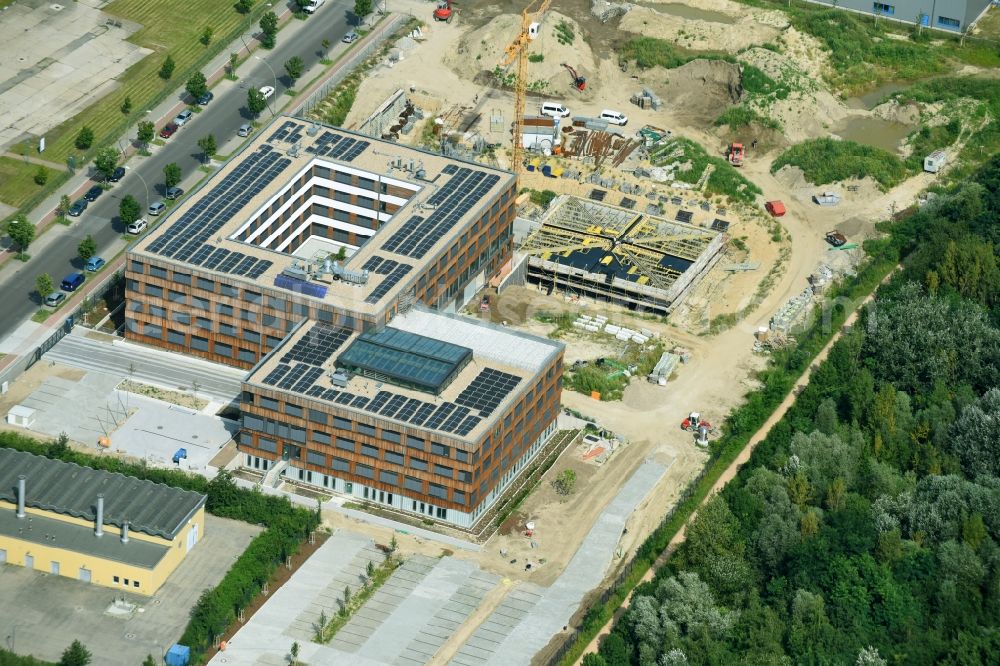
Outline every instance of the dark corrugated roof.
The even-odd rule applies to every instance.
[[[0,499],[16,503],[18,475],[26,476],[26,506],[95,521],[97,494],[104,494],[104,523],[120,527],[126,519],[132,530],[169,539],[177,535],[187,521],[206,501],[205,495],[116,473],[111,473],[10,449],[0,449]]]

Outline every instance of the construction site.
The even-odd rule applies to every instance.
[[[831,283],[856,271],[877,222],[914,203],[938,175],[920,172],[887,189],[870,177],[823,185],[809,182],[798,167],[770,170],[780,150],[800,141],[829,136],[879,144],[905,155],[907,133],[916,127],[921,112],[895,101],[863,104],[824,83],[830,55],[815,38],[794,28],[784,13],[723,0],[631,4],[584,0],[502,1],[485,6],[398,0],[391,10],[408,12],[422,22],[373,63],[342,126],[374,137],[513,172],[518,176],[513,256],[464,307],[463,312],[501,326],[559,340],[565,344],[561,428],[574,433],[539,484],[501,513],[496,534],[485,534],[480,552],[447,552],[511,582],[486,593],[481,606],[439,646],[432,663],[501,663],[494,658],[470,659],[470,646],[520,593],[543,594],[560,586],[604,514],[632,485],[645,490],[626,512],[602,577],[607,580],[656,526],[703,466],[718,423],[753,390],[770,351],[796,345],[795,336]],[[688,53],[711,53],[676,65],[639,65],[625,47],[637,36],[665,40]],[[734,128],[717,120],[722,112],[749,107],[775,121]],[[767,74],[783,91],[763,100],[746,76],[750,67]],[[439,556],[442,548],[418,537],[401,539],[402,552]],[[385,530],[330,514],[328,522],[385,538]],[[566,471],[574,472],[575,492],[565,495],[552,481]],[[577,380],[588,372],[614,387],[609,392]],[[322,104],[311,113],[323,120]]]

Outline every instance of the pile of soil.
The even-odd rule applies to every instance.
[[[699,60],[690,62],[680,67],[665,71],[666,86],[662,90],[662,97],[675,116],[688,124],[705,126],[710,125],[726,108],[740,103],[743,97],[740,69],[739,65],[719,60]]]
[[[736,3],[726,3],[725,7],[711,7],[711,9],[731,16],[735,22],[728,23],[685,18],[675,15],[662,13],[648,7],[635,7],[622,18],[619,24],[620,30],[647,36],[665,39],[687,49],[707,51],[722,51],[734,54],[749,47],[774,41],[784,26],[778,26],[770,15],[775,13],[749,9],[744,5],[736,5],[737,9],[729,8]],[[758,21],[758,14],[766,14],[767,22]],[[692,2],[692,6],[712,3]]]

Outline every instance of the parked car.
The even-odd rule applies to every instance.
[[[311,0],[310,4],[302,8],[304,12],[310,14],[314,13],[316,10],[324,4],[325,0]]]
[[[262,86],[259,91],[266,100],[275,94],[275,88],[271,86]]]
[[[94,256],[87,260],[85,266],[85,270],[91,272],[95,272],[102,268],[106,263],[104,259],[100,257]]]
[[[242,124],[238,129],[237,133],[239,137],[246,137],[250,135],[253,131],[253,127],[249,124]]]
[[[124,167],[117,167],[114,171],[110,179],[109,178],[110,182],[118,182],[125,176],[126,170]]]
[[[166,139],[170,138],[179,128],[177,124],[170,122],[162,128],[159,134],[160,138]]]
[[[145,230],[148,225],[146,218],[142,218],[131,223],[127,226],[126,231],[129,234],[137,235],[141,233]]]
[[[81,273],[75,272],[66,276],[62,281],[60,286],[63,291],[68,292],[73,292],[85,282],[85,276]]]
[[[149,206],[148,211],[149,215],[153,216],[157,216],[164,212],[166,208],[166,206],[162,201],[158,201],[153,203]]]
[[[99,186],[93,186],[85,193],[84,198],[87,202],[93,202],[103,193],[103,189]]]
[[[50,294],[45,298],[44,302],[46,306],[52,307],[56,307],[62,303],[66,298],[66,294],[60,291],[61,292],[54,292]]]
[[[189,109],[185,109],[176,116],[173,121],[178,127],[182,126],[192,118],[193,112]]]
[[[214,99],[214,95],[211,91],[207,91],[201,96],[197,100],[197,104],[201,106],[206,106]]]
[[[621,126],[625,126],[629,120],[626,115],[618,111],[606,109],[600,113],[600,119],[606,121],[610,124]]]
[[[342,42],[348,44],[354,43],[356,41],[361,37],[354,31],[350,31],[342,37]]]
[[[184,190],[182,188],[175,186],[166,189],[165,198],[169,200],[174,200],[178,198],[184,194]]]
[[[569,109],[562,104],[554,102],[543,102],[540,108],[540,114],[546,116],[557,118],[564,118],[570,115]]]
[[[77,217],[81,215],[86,209],[88,205],[88,201],[84,198],[82,198],[73,203],[68,212],[69,216],[73,217]]]

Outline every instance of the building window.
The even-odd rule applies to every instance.
[[[881,15],[887,15],[889,16],[894,15],[895,10],[895,6],[878,2],[873,2],[873,13]]]
[[[369,479],[374,479],[374,469],[370,466],[359,463],[355,463],[355,473],[360,476]]]
[[[289,403],[285,403],[284,412],[289,415],[295,417],[302,417],[303,413],[302,407],[294,404]]]
[[[312,434],[313,441],[320,444],[326,445],[330,445],[332,441],[331,437],[329,434],[319,431],[313,431]]]
[[[349,472],[350,468],[350,465],[348,460],[336,457],[332,457],[332,468],[337,471]]]
[[[450,467],[438,464],[434,464],[434,472],[439,475],[444,476],[448,478],[453,478],[453,474],[454,470]]]
[[[309,419],[311,422],[323,424],[325,425],[327,422],[327,417],[326,413],[318,410],[313,409],[309,409]]]
[[[186,295],[182,292],[177,291],[173,290],[169,290],[169,301],[177,303],[186,303]]]
[[[472,476],[471,472],[467,471],[459,470],[457,474],[460,482],[470,483],[472,480]]]
[[[466,496],[464,492],[457,490],[453,489],[452,494],[453,492],[453,501],[459,504],[465,505],[467,504],[466,500]]]
[[[277,442],[271,439],[263,437],[258,437],[258,444],[257,448],[270,453],[277,453]]]
[[[358,426],[358,432],[365,435],[374,436],[376,435],[376,431],[375,427],[367,424],[359,423]]]
[[[208,352],[209,346],[209,342],[207,338],[191,335],[190,340],[190,347],[195,350],[206,352]]]
[[[113,577],[113,582],[117,584],[120,583],[120,577],[116,575],[114,576]]]
[[[242,338],[246,341],[253,343],[260,343],[261,339],[260,333],[247,329],[242,332]]]
[[[139,581],[135,580],[133,582],[133,586],[134,588],[138,588],[140,585]]]
[[[241,313],[241,318],[246,321],[251,322],[256,322],[257,318],[256,313],[242,308]]]
[[[200,298],[196,296],[192,296],[191,301],[191,305],[196,308],[207,311],[210,309],[210,305],[207,299]]]
[[[190,274],[173,271],[173,281],[178,284],[191,285],[192,280]]]
[[[267,306],[273,309],[283,312],[287,309],[287,302],[283,299],[272,296],[267,296]]]
[[[162,329],[160,326],[149,323],[145,323],[143,333],[146,336],[153,337],[158,339],[162,339]]]
[[[425,441],[421,438],[411,435],[407,435],[407,446],[421,451],[425,451]]]
[[[236,328],[232,325],[220,322],[218,330],[219,333],[230,337],[236,337]]]
[[[324,454],[313,451],[307,451],[307,463],[319,466],[326,467],[326,457]]]
[[[197,286],[199,289],[214,293],[215,289],[215,285],[214,281],[200,277],[197,277]]]
[[[437,455],[444,457],[449,457],[450,453],[450,448],[441,444],[432,442],[431,445],[431,452]]]
[[[305,443],[306,439],[306,430],[307,429],[293,426],[290,429],[290,438],[294,441],[300,443]]]
[[[166,311],[163,307],[152,304],[149,304],[149,314],[154,317],[159,318],[164,318],[166,315]]]
[[[221,303],[218,303],[216,309],[219,314],[230,317],[233,316],[234,311],[232,306]]]
[[[185,345],[185,334],[172,330],[168,330],[168,343],[180,345]]]
[[[352,423],[350,420],[340,417],[334,416],[333,423],[334,427],[339,429],[351,431],[352,429]]]
[[[162,297],[163,293],[163,289],[160,287],[155,285],[147,284],[145,287],[145,294],[149,296],[158,297]]]
[[[409,476],[405,476],[404,481],[404,487],[408,490],[419,493],[423,493],[423,482],[419,479]]]
[[[234,298],[238,297],[238,290],[236,287],[222,283],[220,283],[220,293],[224,296],[232,297]]]
[[[439,507],[436,510],[437,514],[437,518],[442,519],[442,520],[447,519],[447,509]]]
[[[219,342],[215,342],[214,347],[214,352],[218,355],[226,357],[231,358],[233,353],[233,346]]]
[[[398,485],[398,475],[394,472],[383,470],[379,472],[379,478],[380,482],[385,483],[391,485]]]
[[[404,465],[405,463],[403,455],[395,452],[390,451],[386,451],[384,455],[385,460],[388,462],[399,465]]]
[[[410,457],[410,468],[420,471],[425,471],[429,468],[427,462],[418,458]]]
[[[257,356],[255,352],[250,350],[240,348],[239,350],[238,357],[240,361],[248,362],[252,363],[257,361]]]
[[[397,444],[401,442],[401,438],[400,433],[394,431],[383,429],[382,432],[382,438],[387,441]]]
[[[355,451],[355,443],[351,440],[341,437],[336,437],[336,447],[345,450],[353,452]]]
[[[947,17],[942,16],[938,16],[937,20],[937,24],[940,26],[952,29],[959,29],[961,24],[959,20]]]
[[[428,483],[428,494],[434,497],[447,500],[447,489],[445,486],[434,483]]]
[[[136,273],[140,273],[140,274],[144,273],[145,266],[142,262],[133,260],[131,263],[131,271]]]
[[[461,462],[468,462],[469,456],[468,452],[462,450],[456,449],[455,452],[457,460]]]
[[[164,268],[150,264],[149,269],[149,274],[154,277],[166,279],[167,277],[167,272]]]
[[[368,444],[362,443],[361,448],[361,454],[369,457],[378,458],[379,456],[379,449],[375,447]]]

